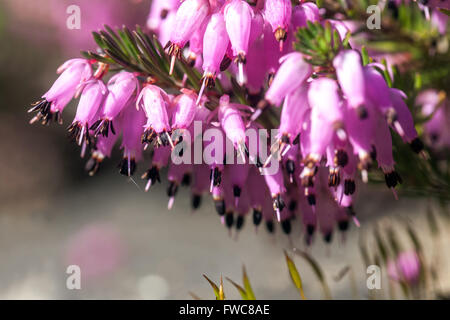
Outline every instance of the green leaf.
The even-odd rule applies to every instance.
[[[294,252],[306,260],[313,270],[316,276],[320,282],[321,283],[325,299],[331,299],[331,293],[328,286],[325,276],[320,266],[316,260],[309,254],[307,252],[296,249],[295,250]]]
[[[284,251],[286,261],[291,279],[295,287],[296,287],[300,294],[302,300],[306,300],[303,289],[301,276],[300,275],[295,264],[291,258],[288,255],[286,251]]]
[[[243,266],[243,283],[249,300],[256,300],[251,284],[247,274],[245,266]]]
[[[364,66],[370,63],[370,58],[366,47],[364,46],[363,45],[361,49],[362,61]]]
[[[221,295],[220,290],[218,286],[204,274],[203,275],[203,276],[209,283],[213,289],[214,293],[216,297],[216,300],[222,300],[220,299]]]
[[[244,288],[243,288],[235,282],[229,278],[227,277],[226,276],[226,280],[228,280],[239,292],[243,300],[249,300],[248,297],[248,296]]]
[[[445,14],[445,15],[450,16],[450,10],[443,8],[438,8],[438,10]]]

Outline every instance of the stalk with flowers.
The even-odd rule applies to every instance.
[[[331,242],[335,227],[344,233],[352,220],[359,225],[353,206],[360,180],[365,183],[383,180],[397,198],[396,188],[404,181],[403,191],[431,194],[443,201],[448,200],[450,175],[448,163],[446,76],[427,68],[434,61],[448,61],[449,53],[437,45],[447,38],[445,25],[448,1],[426,4],[404,1],[185,0],[154,0],[146,27],[112,29],[108,27],[92,34],[99,50],[82,52],[84,58],[71,59],[58,69],[59,77],[50,89],[29,111],[34,114],[31,122],[61,122],[64,109],[73,98],[79,98],[76,115],[68,129],[70,138],[80,146],[82,157],[90,155],[85,169],[93,176],[118,142],[124,154],[119,167],[120,174],[132,177],[145,151],[153,155],[142,178],[148,191],[153,184],[161,181],[161,168],[168,167],[168,194],[170,210],[180,186],[191,185],[193,208],[199,208],[203,195],[210,193],[222,223],[230,229],[241,229],[249,212],[256,227],[264,221],[268,231],[273,233],[276,222],[289,236],[292,219],[298,216],[304,224],[306,244],[310,244],[317,230],[326,242]],[[226,155],[214,150],[209,163],[173,161],[200,139],[205,150],[213,144],[204,138],[208,129],[218,130],[224,138],[214,142],[231,143],[240,163],[229,163]],[[375,33],[365,28],[366,6],[376,3],[383,11],[383,32]],[[268,137],[259,137],[256,143],[268,156],[253,152],[247,129],[277,129],[266,149]],[[391,51],[404,51],[417,34],[419,45],[405,57],[412,67],[398,66]],[[422,115],[411,111],[413,98],[422,106]],[[269,172],[268,165],[274,159],[280,164],[275,172]],[[201,124],[202,132],[195,134],[195,123]],[[434,54],[429,62],[424,56]],[[420,88],[429,88],[419,95]]]

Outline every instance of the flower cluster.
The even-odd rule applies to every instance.
[[[200,90],[193,90],[184,81],[180,88],[164,87],[153,77],[129,70],[118,71],[105,85],[103,78],[109,74],[109,65],[101,61],[79,59],[69,60],[57,71],[62,73],[52,87],[30,111],[38,112],[31,122],[40,121],[45,124],[55,119],[61,122],[61,114],[71,99],[80,96],[75,118],[68,129],[71,136],[82,148],[82,157],[89,148],[91,157],[86,167],[90,174],[94,174],[103,160],[109,156],[120,136],[124,156],[119,166],[121,174],[132,177],[146,149],[152,150],[152,159],[148,169],[143,175],[147,190],[156,182],[161,182],[160,170],[168,166],[168,185],[169,209],[172,205],[180,185],[190,185],[192,192],[192,206],[197,209],[204,193],[211,193],[217,211],[226,227],[241,230],[248,212],[253,211],[253,223],[258,226],[264,220],[269,232],[273,232],[277,220],[286,234],[291,234],[291,221],[298,216],[303,223],[308,244],[318,228],[326,241],[330,243],[335,225],[342,231],[346,231],[352,218],[358,224],[353,208],[353,198],[357,188],[358,172],[362,172],[362,180],[367,183],[369,170],[376,164],[384,173],[387,186],[393,190],[401,180],[394,167],[391,128],[419,154],[424,146],[419,139],[402,91],[389,86],[381,69],[385,67],[376,63],[364,64],[360,52],[351,49],[348,44],[349,33],[345,23],[323,18],[317,6],[313,2],[300,3],[293,6],[291,0],[270,0],[249,2],[242,0],[190,0],[180,1],[154,0],[147,25],[160,39],[170,57],[169,74],[173,74],[177,59],[185,60],[203,75]],[[319,66],[309,53],[296,51],[295,35],[298,30],[312,27],[325,33],[325,53]],[[279,122],[277,133],[271,136],[272,143],[267,147],[268,136],[256,140],[256,153],[247,134],[247,129],[274,129],[266,123]],[[212,161],[205,163],[195,160],[185,151],[199,139],[204,150],[211,150]],[[228,161],[229,151],[222,153],[213,147],[218,143],[231,144],[239,159],[238,163]],[[208,129],[218,130],[223,138],[206,139]],[[244,94],[243,100],[232,94],[237,85]],[[279,164],[276,170],[269,170],[269,163],[274,160]],[[214,89],[219,83],[223,92],[219,97]],[[201,123],[201,131],[196,133],[195,124]]]

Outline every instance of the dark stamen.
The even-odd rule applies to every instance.
[[[281,222],[281,226],[284,233],[288,235],[291,233],[292,229],[292,227],[290,219],[286,219]]]
[[[256,209],[254,209],[253,212],[253,222],[255,226],[257,226],[261,223],[262,219],[263,215],[262,217],[262,212]]]

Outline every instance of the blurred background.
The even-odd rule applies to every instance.
[[[89,177],[84,170],[85,160],[80,159],[78,148],[67,141],[65,128],[75,108],[67,108],[64,126],[29,125],[28,106],[39,98],[56,78],[55,69],[69,58],[78,57],[81,49],[96,49],[89,32],[107,23],[112,26],[144,24],[150,6],[149,1],[113,0],[71,0],[0,0],[0,262],[0,299],[190,299],[189,291],[204,299],[215,298],[202,273],[217,282],[221,274],[241,283],[242,265],[246,266],[257,299],[295,299],[299,297],[290,280],[282,250],[290,247],[288,238],[278,228],[272,237],[262,229],[256,234],[250,220],[236,239],[230,238],[226,229],[221,225],[211,202],[206,201],[200,210],[194,213],[190,210],[190,195],[187,189],[181,191],[171,212],[167,211],[166,184],[159,185],[145,194],[141,180],[135,183],[120,175],[116,167],[122,157],[119,150],[106,162],[96,177]],[[382,242],[395,247],[395,243],[401,243],[401,250],[421,250],[421,259],[430,274],[419,298],[445,297],[450,290],[449,225],[447,215],[429,199],[400,197],[398,201],[383,187],[363,186],[355,208],[362,224],[361,228],[352,227],[346,235],[336,233],[332,244],[326,245],[318,236],[311,248],[305,249],[299,221],[294,223],[292,241],[296,247],[307,250],[322,268],[333,298],[351,299],[384,298],[406,298],[401,286],[389,280],[386,269],[382,268],[382,289],[369,291],[366,285],[366,263],[360,253],[369,253],[371,260],[383,265]],[[323,298],[322,286],[309,262],[291,253],[303,279],[305,295],[313,299]],[[80,265],[82,272],[81,290],[67,290],[66,285],[66,268],[73,264]],[[81,30],[70,30],[66,27],[67,7],[73,4],[81,6]],[[240,298],[238,293],[228,281],[225,286],[226,298]],[[394,232],[396,241],[386,233],[386,229]],[[140,166],[136,178],[147,168]],[[375,236],[382,229],[381,241]]]

